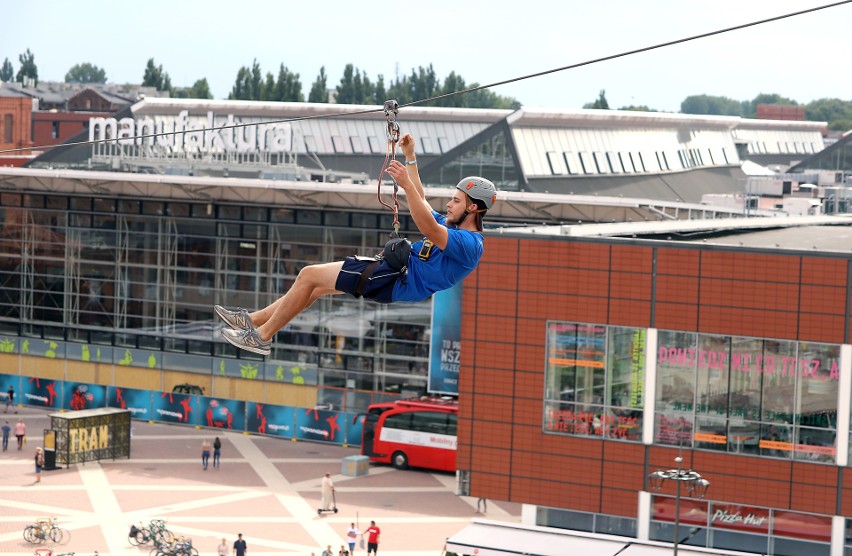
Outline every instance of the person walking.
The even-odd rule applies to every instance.
[[[17,449],[22,450],[23,445],[25,441],[26,431],[26,426],[22,419],[19,419],[15,426],[15,434],[17,441]]]
[[[202,442],[202,460],[203,470],[207,470],[209,461],[211,448],[211,444],[209,440],[205,438]]]
[[[13,386],[10,385],[7,393],[6,402],[5,406],[4,413],[8,413],[9,409],[14,407],[14,402],[15,392]],[[13,411],[17,414],[17,410]]]
[[[246,542],[243,538],[242,533],[238,533],[238,539],[234,542],[233,546],[234,552],[234,556],[246,556],[247,551],[247,547]]]
[[[424,301],[438,291],[449,289],[461,281],[476,268],[484,251],[482,218],[495,202],[497,193],[494,184],[485,178],[474,176],[464,178],[457,185],[453,196],[446,206],[446,217],[434,211],[426,198],[416,165],[414,138],[408,133],[398,143],[407,163],[392,159],[387,171],[405,192],[411,216],[423,239],[399,250],[386,250],[382,259],[351,256],[342,261],[308,265],[301,270],[291,288],[282,296],[266,307],[251,313],[242,307],[233,310],[214,304],[215,313],[229,326],[221,331],[223,338],[236,347],[263,355],[270,355],[273,336],[294,318],[321,297],[346,293],[380,303]]]
[[[368,556],[371,552],[376,555],[379,544],[380,528],[376,525],[375,521],[370,521],[370,527],[364,532],[368,535],[367,542],[367,552]],[[363,533],[362,538],[363,540]]]
[[[2,427],[2,451],[7,451],[10,432],[12,430],[7,419]]]
[[[332,509],[333,498],[335,489],[329,473],[325,473],[321,485],[321,510],[328,510]]]
[[[487,499],[482,497],[480,497],[477,501],[477,513],[487,513]]]
[[[322,551],[321,556],[335,556],[332,549],[330,544],[328,544],[326,549]]]
[[[213,467],[218,469],[220,460],[221,448],[221,442],[219,437],[216,437],[213,444]]]
[[[39,483],[41,480],[41,473],[44,463],[44,459],[43,452],[41,447],[36,447],[34,456],[35,472],[35,483]]]
[[[346,534],[349,547],[349,551],[352,556],[354,556],[355,551],[356,539],[361,533],[354,523],[350,523],[350,526]]]
[[[217,548],[217,556],[229,556],[230,550],[225,538],[222,538],[222,542],[221,543]]]

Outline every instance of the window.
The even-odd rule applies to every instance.
[[[582,169],[582,173],[587,174],[598,174],[597,169],[593,160],[590,154],[585,152],[580,152],[579,157]]]
[[[4,143],[13,143],[13,114],[5,114],[4,117]]]
[[[378,137],[374,136],[368,136],[368,143],[371,153],[381,153],[386,151],[386,145],[381,142]]]
[[[341,153],[345,152],[345,144],[342,137],[335,135],[331,137],[332,141],[333,148],[335,153]]]
[[[58,139],[59,137],[59,123],[58,121],[54,121],[53,123],[52,121],[52,129],[51,138],[54,139]]]
[[[596,165],[598,172],[602,174],[607,174],[612,173],[608,161],[603,152],[594,152],[594,161]]]
[[[576,153],[565,151],[563,154],[564,161],[569,174],[574,175],[579,174],[583,172],[581,163],[578,158]]]
[[[362,142],[360,137],[354,136],[350,136],[350,141],[352,152],[357,153],[363,153],[364,151]]]
[[[625,172],[619,157],[616,153],[606,152],[606,158],[608,163],[614,173],[619,174]]]
[[[547,350],[544,430],[549,433],[599,436],[603,438],[638,441],[641,437],[645,359],[645,330],[566,322],[549,322],[547,328]]]
[[[565,173],[563,157],[558,156],[558,154],[552,151],[548,151],[546,154],[549,166],[550,171],[552,175],[561,175]]]

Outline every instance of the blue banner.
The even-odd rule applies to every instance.
[[[428,391],[433,394],[439,394],[458,395],[458,384],[461,349],[461,320],[460,310],[462,302],[462,283],[460,282],[448,290],[440,291],[433,296],[432,315],[432,331],[430,347],[428,382]]]
[[[340,421],[344,419],[346,414],[338,412],[313,409],[298,408],[296,411],[296,431],[295,438],[302,440],[306,440],[326,442],[341,444],[345,443],[341,427],[346,425]]]
[[[152,411],[152,392],[147,390],[109,386],[108,391],[107,406],[112,407],[129,410],[133,418],[137,419],[150,420],[154,419]]]
[[[51,379],[43,379],[35,377],[29,377],[22,381],[21,385],[20,402],[22,404],[39,407],[52,408],[60,408],[61,404],[61,391],[63,382]]]
[[[295,408],[284,406],[264,404],[253,402],[246,402],[247,418],[247,425],[246,430],[253,433],[277,436],[285,438],[293,438],[294,434],[294,416]]]
[[[158,421],[169,423],[186,424],[197,424],[197,418],[198,410],[197,396],[187,394],[183,394],[168,392],[163,392],[158,395],[154,394],[152,404],[153,414],[152,419]]]
[[[199,396],[198,400],[201,411],[196,415],[195,424],[202,426],[212,428],[219,428],[233,430],[245,430],[245,420],[246,402],[238,400],[234,400]]]
[[[75,410],[79,410],[97,408],[102,408],[106,406],[106,386],[94,384],[71,382],[65,381],[63,389],[63,399],[61,405],[62,409]]]

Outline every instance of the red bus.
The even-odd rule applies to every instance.
[[[361,453],[374,462],[391,464],[398,469],[405,469],[409,466],[451,472],[456,472],[457,427],[458,407],[456,400],[451,398],[422,398],[369,405],[363,425]]]

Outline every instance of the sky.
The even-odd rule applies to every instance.
[[[141,3],[110,0],[43,0],[38,2],[0,1],[0,17],[4,22],[0,43],[0,63],[7,57],[18,72],[20,55],[30,48],[42,81],[61,81],[73,65],[88,62],[105,70],[109,82],[140,84],[150,57],[168,73],[174,86],[191,86],[197,79],[206,78],[216,99],[227,98],[240,68],[258,62],[263,72],[277,73],[281,63],[299,76],[306,96],[324,65],[330,88],[339,83],[345,66],[351,63],[374,82],[381,73],[386,83],[419,67],[431,64],[440,80],[454,71],[469,84],[488,85],[787,14],[829,5],[838,0],[608,0],[586,1],[431,0],[427,2],[240,0],[147,0]],[[496,86],[490,91],[517,99],[526,107],[573,109],[595,101],[603,89],[611,108],[641,104],[655,110],[677,112],[685,97],[704,94],[748,101],[762,93],[776,93],[804,104],[820,98],[852,99],[852,70],[845,59],[852,22],[852,2],[834,7],[671,46]]]

